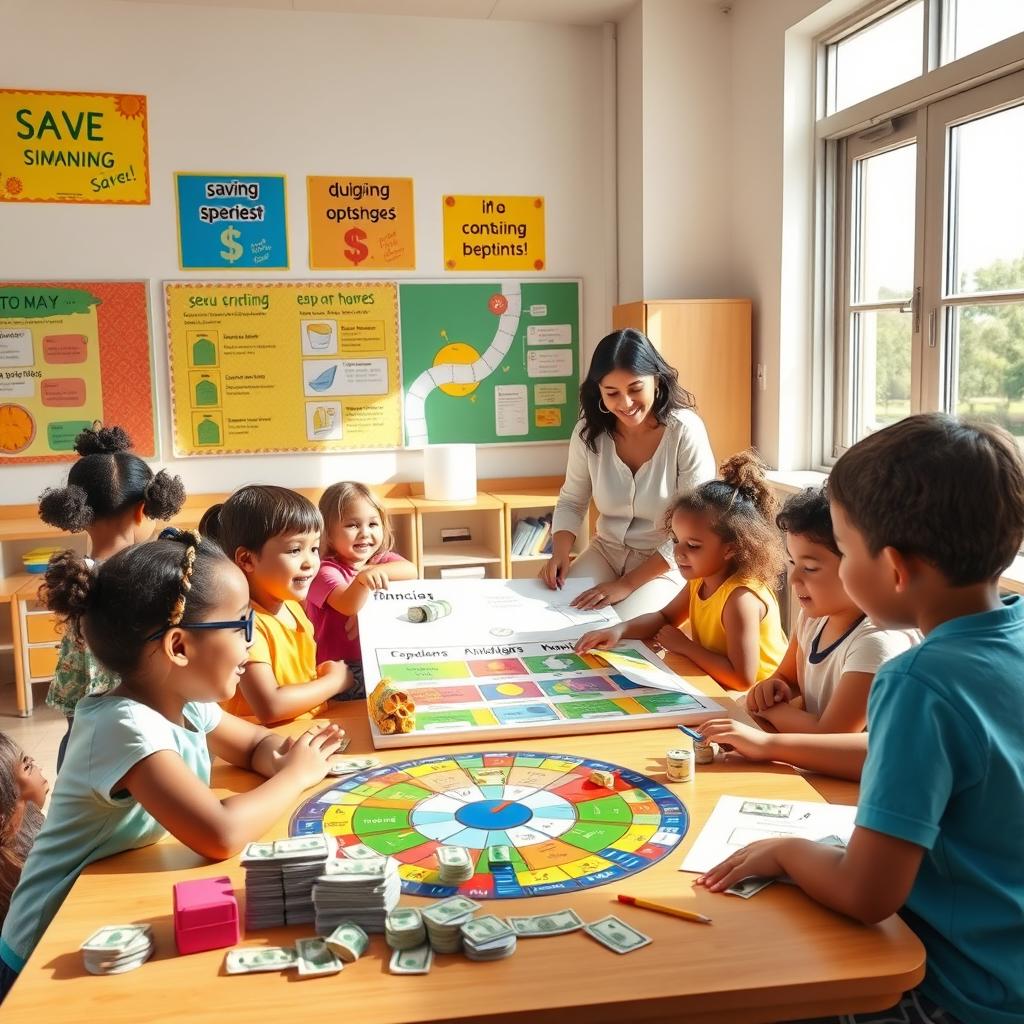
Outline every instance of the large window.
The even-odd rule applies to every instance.
[[[825,167],[824,268],[819,275],[825,301],[825,365],[822,458],[827,464],[858,439],[913,412],[935,409],[962,412],[1000,422],[1024,441],[1024,70],[1024,4],[1024,0],[916,0],[872,7],[867,18],[822,41],[821,115],[817,132]]]

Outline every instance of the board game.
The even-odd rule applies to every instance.
[[[571,607],[572,598],[593,584],[588,580],[569,580],[561,591],[551,591],[535,580],[423,580],[389,584],[389,589],[374,591],[358,618],[367,694],[384,678],[407,693],[415,702],[415,727],[411,732],[383,735],[370,715],[374,747],[414,746],[451,741],[503,741],[510,738],[665,727],[678,722],[693,724],[723,711],[721,705],[669,671],[653,651],[639,641],[625,641],[620,649],[640,670],[615,668],[596,652],[577,656],[573,644],[584,632],[619,622],[613,608],[582,612]],[[435,621],[411,622],[409,610],[440,600],[451,610]]]
[[[497,899],[570,893],[620,880],[653,865],[675,849],[688,830],[688,814],[682,802],[664,786],[635,771],[601,761],[560,754],[514,751],[435,755],[379,767],[338,782],[300,806],[291,820],[291,835],[323,833],[336,837],[340,853],[387,855],[398,861],[403,893],[442,898],[458,892],[475,899]],[[473,859],[474,875],[458,886],[440,885],[436,852],[441,843],[464,847]],[[614,785],[609,789],[588,780],[593,768],[615,772]],[[497,846],[511,847],[511,862],[491,863],[490,852]]]

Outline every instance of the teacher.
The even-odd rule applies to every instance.
[[[591,609],[613,605],[624,620],[662,608],[682,587],[664,517],[672,496],[715,477],[716,467],[705,425],[695,410],[695,398],[679,386],[677,371],[668,365],[645,335],[630,328],[605,336],[595,349],[586,378],[580,386],[581,417],[570,439],[566,476],[552,517],[552,555],[539,574],[550,589],[560,588],[567,577],[591,577],[597,583],[571,602],[576,608]],[[599,514],[595,533],[585,551],[570,565],[570,553],[593,498]]]

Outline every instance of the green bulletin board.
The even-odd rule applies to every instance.
[[[406,445],[415,448],[430,443],[517,444],[566,440],[577,422],[580,342],[580,281],[495,280],[434,283],[401,283],[399,289]]]

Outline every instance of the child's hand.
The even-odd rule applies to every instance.
[[[328,678],[336,680],[338,687],[335,693],[341,693],[350,688],[353,677],[346,663],[342,661],[326,661],[317,665],[317,679]]]
[[[329,761],[330,757],[338,752],[343,731],[336,723],[326,723],[318,722],[294,739],[283,753],[278,771],[292,771],[302,788],[307,788],[323,780],[328,773]]]
[[[677,627],[666,625],[658,630],[653,639],[659,645],[668,651],[679,654],[686,655],[688,639]]]
[[[371,566],[358,573],[353,582],[361,584],[371,591],[388,589],[389,580],[385,570],[376,566]]]
[[[593,650],[610,649],[615,647],[622,640],[623,626],[619,626],[590,631],[582,635],[576,642],[574,649],[576,653],[581,654]]]
[[[752,843],[735,853],[710,871],[696,879],[696,884],[700,884],[715,892],[723,891],[742,879],[752,876],[767,878],[778,877],[784,873],[778,857],[781,845],[791,841],[786,839],[770,839]]]
[[[772,736],[760,730],[726,718],[705,721],[696,727],[706,739],[728,747],[752,761],[760,761],[771,760]]]
[[[746,708],[752,714],[759,714],[772,708],[777,704],[789,701],[792,695],[789,685],[783,680],[777,677],[770,677],[751,688],[746,697]]]

